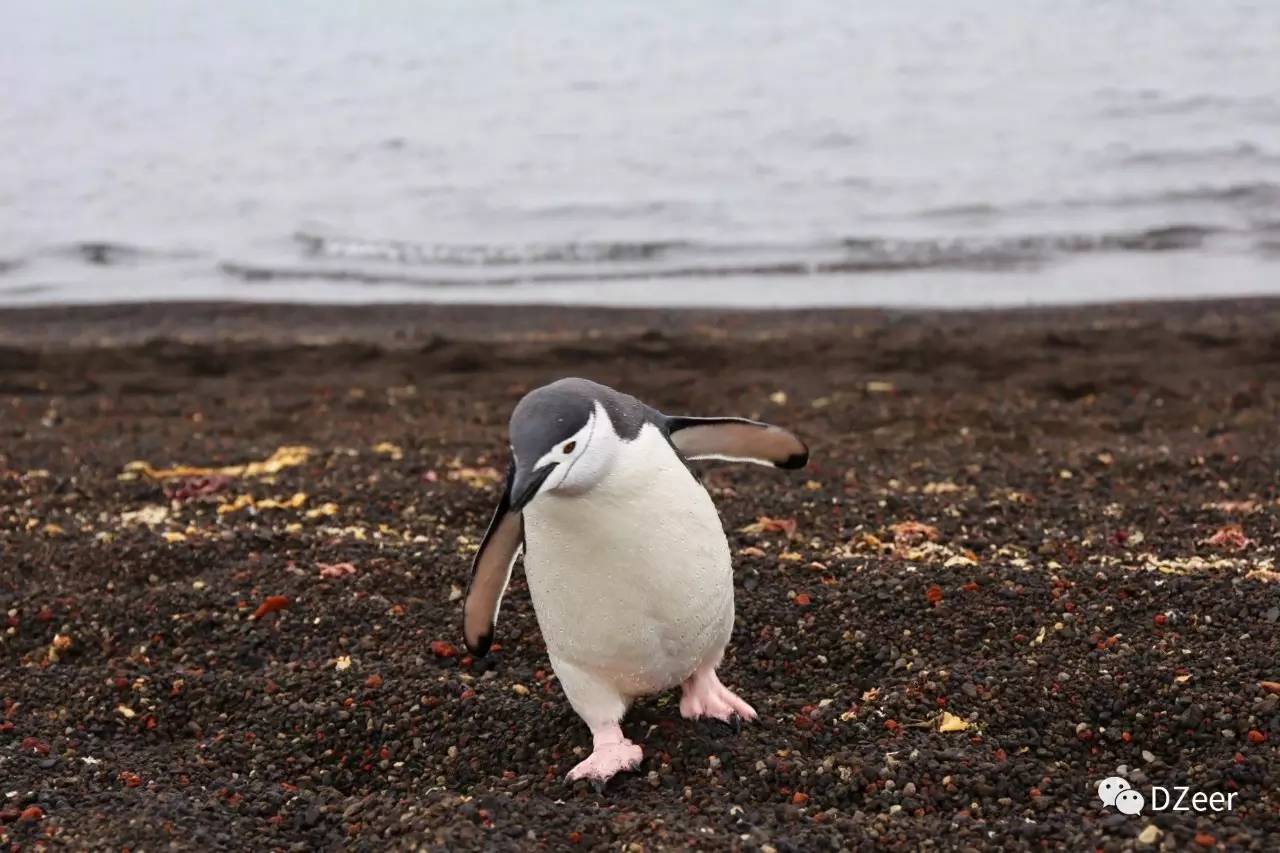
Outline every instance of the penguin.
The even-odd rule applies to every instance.
[[[722,683],[716,674],[734,623],[734,591],[730,549],[717,509],[688,462],[708,459],[755,463],[786,469],[802,469],[808,462],[808,447],[789,430],[744,418],[668,416],[630,396],[589,380],[570,377],[533,390],[518,402],[509,421],[511,457],[505,487],[473,563],[463,614],[464,641],[472,654],[485,655],[492,642],[499,609],[516,561],[521,552],[534,611],[554,670],[572,707],[592,731],[593,751],[567,773],[568,782],[586,778],[601,789],[613,775],[639,766],[643,749],[624,735],[620,723],[634,699],[681,686],[680,714],[687,719],[711,718],[734,725],[757,718],[755,710]]]

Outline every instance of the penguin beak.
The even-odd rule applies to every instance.
[[[559,463],[552,462],[530,473],[517,470],[512,489],[512,507],[514,511],[520,511],[536,496],[540,488],[549,475]]]

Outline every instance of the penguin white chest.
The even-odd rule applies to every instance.
[[[526,573],[536,615],[553,662],[561,660],[605,678],[626,695],[655,693],[681,682],[704,663],[719,656],[731,633],[733,620],[733,589],[730,553],[720,518],[709,495],[682,463],[658,428],[646,423],[634,440],[626,442],[610,472],[591,490],[580,495],[543,494],[525,509]]]

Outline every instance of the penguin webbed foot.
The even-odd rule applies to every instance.
[[[625,739],[620,742],[596,745],[591,755],[575,766],[567,775],[566,780],[570,785],[579,780],[587,780],[599,794],[603,794],[609,781],[619,773],[636,770],[639,766],[643,756],[641,747],[630,741]]]
[[[721,683],[713,670],[705,670],[694,674],[683,684],[680,705],[681,715],[687,719],[701,719],[714,720],[738,733],[744,720],[753,722],[758,716],[753,708]]]

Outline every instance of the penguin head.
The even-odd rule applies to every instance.
[[[587,492],[609,472],[623,442],[604,403],[595,390],[604,387],[582,380],[562,380],[532,391],[522,399],[513,412],[510,423],[511,446],[514,464],[510,504],[519,511],[539,494],[575,495]]]

